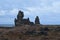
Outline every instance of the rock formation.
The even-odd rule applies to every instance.
[[[35,19],[35,24],[40,24],[39,19],[39,17],[37,15]]]
[[[19,11],[17,17],[16,19],[15,17],[15,26],[26,25],[34,25],[34,23],[32,22],[30,22],[29,18],[25,19],[22,17],[24,17],[24,13],[21,11]]]

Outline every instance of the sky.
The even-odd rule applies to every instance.
[[[0,24],[14,24],[14,17],[15,19],[17,15],[19,10],[22,10],[24,13],[25,17],[23,18],[28,18],[29,17],[31,22],[32,20],[34,22],[36,16],[39,16],[40,20],[40,23],[43,24],[60,24],[60,0],[0,0]]]

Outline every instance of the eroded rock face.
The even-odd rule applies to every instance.
[[[39,17],[37,15],[35,19],[35,24],[40,24]]]
[[[32,22],[30,22],[29,18],[25,19],[22,17],[24,17],[24,13],[21,11],[19,11],[17,16],[17,20],[15,17],[14,23],[15,21],[15,26],[27,25],[34,25],[34,23]]]
[[[24,13],[21,11],[19,11],[17,17],[16,19],[15,17],[14,23],[15,21],[15,26],[27,25],[34,25],[39,24],[40,25],[39,17],[37,16],[36,15],[35,22],[35,23],[30,21],[30,19],[29,18],[25,19],[22,17],[24,17]]]

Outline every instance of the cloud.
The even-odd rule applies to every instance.
[[[3,1],[4,0],[0,1],[0,17],[1,15],[4,16],[4,15],[7,16],[7,15],[10,15],[10,16],[16,16],[18,13],[19,10],[22,10],[24,12],[25,15],[25,17],[29,17],[29,15],[31,20],[34,19],[34,17],[38,15],[41,18],[41,20],[44,20],[42,21],[43,23],[47,21],[47,22],[52,22],[52,21],[55,22],[55,21],[58,22],[59,21],[59,17],[60,17],[60,0],[5,0]],[[56,20],[54,21],[54,20]],[[9,16],[8,17],[9,17]]]
[[[52,13],[59,14],[60,12],[60,1],[53,0],[55,1],[49,0],[50,1],[46,0],[41,0],[41,5],[38,6],[40,7],[26,7],[26,8],[29,12],[33,12],[33,15],[35,11],[35,15],[36,14],[40,13],[38,14],[43,13],[43,15],[47,13],[50,14],[54,14]],[[51,3],[48,3],[49,2]]]
[[[9,12],[10,14],[8,15],[17,15],[19,10],[20,9],[13,8],[15,9],[9,10]]]
[[[0,10],[0,15],[5,15],[6,11],[7,10]]]
[[[0,10],[0,15],[3,15],[1,16],[6,15],[17,15],[19,10],[19,9],[14,8],[10,10]]]
[[[53,12],[58,13],[60,13],[60,0],[59,2],[55,2],[52,4],[52,8]]]

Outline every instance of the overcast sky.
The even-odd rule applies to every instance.
[[[60,0],[0,0],[0,24],[14,24],[14,19],[18,13],[19,10],[22,10],[24,12],[25,16],[25,18],[28,18],[29,17],[31,21],[35,22],[33,21],[36,19],[33,19],[37,16],[39,16],[41,24],[60,24]]]

